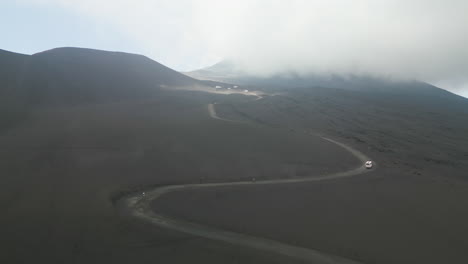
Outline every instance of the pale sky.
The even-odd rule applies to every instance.
[[[143,54],[176,70],[187,71],[207,66],[225,58],[236,61],[240,67],[251,73],[265,76],[286,71],[294,71],[302,74],[327,72],[382,75],[388,77],[416,79],[429,82],[459,94],[468,95],[468,1],[456,0],[316,0],[240,0],[234,1],[210,0],[3,0],[0,7],[0,28],[1,36],[0,49],[29,54],[57,47],[70,46],[122,51]]]

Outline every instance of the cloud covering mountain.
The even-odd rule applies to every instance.
[[[436,0],[423,0],[405,1],[401,0],[309,1],[302,0],[278,1],[263,0],[251,1],[180,0],[176,1],[160,0],[121,1],[109,0],[21,0],[21,4],[59,7],[76,12],[100,23],[111,25],[138,42],[143,53],[171,67],[184,71],[203,67],[225,58],[235,61],[241,69],[257,75],[266,76],[291,70],[300,74],[333,72],[338,73],[369,74],[388,77],[417,79],[429,82],[459,93],[468,88],[468,18],[465,14],[468,9],[468,2],[459,0],[448,1]]]

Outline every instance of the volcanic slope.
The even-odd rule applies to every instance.
[[[246,263],[283,263],[291,260],[256,251],[156,228],[121,216],[115,210],[113,202],[129,192],[158,185],[215,181],[233,181],[250,179],[291,178],[340,171],[355,167],[361,162],[336,145],[316,137],[279,127],[270,127],[253,123],[245,124],[212,119],[208,114],[207,105],[214,102],[243,102],[255,99],[240,95],[230,96],[174,89],[205,84],[182,75],[144,57],[137,55],[71,48],[53,50],[30,56],[1,52],[2,59],[8,56],[11,63],[2,60],[2,76],[9,76],[0,81],[10,104],[9,109],[18,109],[24,112],[2,128],[0,135],[0,203],[3,209],[0,224],[2,253],[0,259],[1,263],[22,263],[35,261],[53,263],[123,263],[159,260],[168,263]]]
[[[325,182],[276,186],[256,186],[252,188],[230,187],[211,189],[190,190],[161,197],[154,204],[155,210],[160,213],[209,226],[276,240],[367,263],[462,263],[468,261],[467,247],[468,223],[468,180],[466,176],[468,151],[468,100],[432,86],[403,85],[400,89],[338,89],[327,87],[316,87],[275,89],[276,96],[267,96],[255,102],[229,102],[216,106],[218,116],[231,120],[255,122],[274,127],[288,127],[295,131],[315,131],[328,135],[333,135],[378,160],[379,169],[364,176]],[[190,200],[203,209],[192,213],[184,200]]]

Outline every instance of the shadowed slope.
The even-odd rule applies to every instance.
[[[179,73],[143,56],[119,52],[111,52],[96,50],[76,48],[58,48],[29,56],[0,51],[1,62],[0,81],[3,88],[0,92],[7,90],[9,99],[18,102],[23,102],[34,105],[58,105],[107,102],[115,100],[142,99],[151,96],[157,96],[157,91],[164,87],[175,87],[201,85],[198,81]]]

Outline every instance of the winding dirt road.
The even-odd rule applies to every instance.
[[[312,249],[295,246],[272,240],[224,230],[186,221],[181,219],[177,219],[158,214],[151,209],[151,202],[159,198],[168,193],[193,189],[211,188],[229,186],[248,186],[278,184],[322,181],[327,180],[354,176],[368,171],[364,165],[351,170],[326,175],[289,179],[282,179],[258,181],[254,182],[250,181],[219,183],[187,184],[158,187],[144,194],[138,193],[121,199],[118,204],[118,208],[124,213],[151,223],[160,227],[175,230],[193,235],[234,244],[283,255],[307,261],[311,263],[324,264],[355,264],[359,262],[335,256],[328,255]],[[322,137],[323,139],[333,143],[343,148],[359,159],[363,165],[369,159],[366,155],[344,144],[328,138]],[[216,114],[214,104],[208,104],[208,112],[211,117],[218,120],[233,122],[233,120],[227,120],[220,117]]]
[[[212,103],[207,105],[208,113],[211,118],[225,121],[232,122],[233,120],[224,119],[218,116],[216,112],[215,107],[214,108],[215,103]]]

